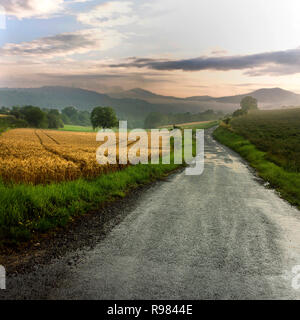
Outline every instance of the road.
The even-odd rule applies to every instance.
[[[123,221],[112,230],[94,249],[81,252],[82,260],[74,267],[67,268],[63,259],[48,267],[50,279],[55,268],[63,268],[62,276],[56,279],[55,286],[45,292],[35,292],[35,296],[50,299],[287,299],[300,299],[300,290],[292,288],[293,267],[300,264],[300,212],[278,197],[274,191],[266,188],[239,156],[213,140],[211,130],[207,130],[205,136],[205,168],[202,176],[186,176],[184,171],[170,176],[167,181],[159,183],[146,191],[138,200],[136,205]],[[38,278],[38,272],[30,279],[35,283]],[[19,277],[19,285],[24,281]],[[22,283],[28,283],[28,278]]]

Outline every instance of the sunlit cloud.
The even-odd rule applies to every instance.
[[[19,19],[30,18],[36,17],[37,18],[47,18],[52,15],[56,13],[61,12],[63,9],[64,0],[2,0],[1,5],[5,8],[7,16],[13,16]]]
[[[0,54],[3,56],[23,56],[43,58],[44,57],[51,58],[57,56],[66,56],[76,54],[82,54],[94,51],[101,51],[109,49],[119,44],[123,36],[113,30],[101,31],[93,29],[88,29],[86,30],[81,30],[76,32],[64,33],[53,36],[45,37],[28,42],[23,42],[18,44],[10,43],[5,44],[0,50]]]
[[[77,16],[77,20],[83,24],[84,24],[96,27],[113,27],[117,26],[126,25],[135,22],[137,18],[133,13],[133,2],[121,1],[115,1],[113,2],[107,2],[97,6],[90,10],[86,12],[80,13]]]

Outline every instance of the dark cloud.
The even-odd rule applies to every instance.
[[[175,70],[190,71],[213,70],[225,71],[232,70],[257,69],[252,71],[248,71],[248,74],[254,76],[266,73],[283,74],[296,73],[300,72],[300,49],[294,49],[292,50],[260,53],[260,54],[229,56],[207,57],[205,56],[191,59],[173,60],[145,59],[137,58],[133,59],[129,62],[125,63],[111,65],[111,67],[127,67],[148,68],[156,70],[166,71]]]

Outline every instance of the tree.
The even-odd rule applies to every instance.
[[[21,108],[18,106],[13,106],[11,112],[10,110],[10,115],[14,116],[16,119],[20,119],[24,118],[24,117],[21,112]]]
[[[62,113],[62,118],[64,122],[64,123],[69,124],[78,124],[78,111],[75,107],[71,106],[65,108],[61,111]]]
[[[54,109],[52,109],[47,112],[48,128],[53,129],[63,128],[64,126],[63,122],[62,121],[61,116],[58,110]]]
[[[30,106],[26,106],[22,108],[21,108],[20,112],[23,114],[24,118],[31,127],[42,128],[48,127],[46,115],[39,107]]]
[[[257,100],[254,98],[250,96],[247,96],[242,99],[240,103],[241,109],[246,112],[250,111],[251,110],[257,110],[258,108]]]
[[[62,111],[63,114],[65,114],[70,118],[71,118],[77,115],[77,109],[75,107],[71,106],[67,107],[65,107]]]
[[[109,128],[114,127],[118,125],[118,120],[115,112],[112,108],[108,107],[98,107],[94,108],[91,114],[91,122],[94,129],[100,127],[105,128]]]
[[[4,106],[3,105],[0,109],[0,114],[9,115],[10,113],[10,109]]]
[[[256,99],[250,96],[247,96],[242,99],[240,103],[241,108],[235,111],[232,115],[234,117],[236,117],[244,115],[248,113],[249,111],[254,110],[258,110],[258,104]]]
[[[242,109],[237,109],[239,110],[234,111],[232,115],[234,117],[236,117],[244,115],[247,113],[246,111]]]
[[[79,123],[77,124],[84,126],[89,126],[90,124],[90,112],[86,111],[79,111],[78,113],[78,117]]]

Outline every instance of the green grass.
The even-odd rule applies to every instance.
[[[291,172],[269,160],[268,153],[260,150],[257,147],[244,137],[236,133],[231,131],[227,128],[220,126],[215,130],[213,135],[218,141],[234,150],[247,160],[252,167],[256,169],[260,177],[269,182],[271,186],[275,188],[281,195],[284,198],[292,204],[300,208],[300,174],[296,172]]]
[[[64,125],[64,128],[58,129],[61,131],[67,131],[84,132],[94,132],[93,128],[91,126],[85,127],[86,126],[70,125]]]
[[[207,129],[215,126],[218,125],[219,121],[211,121],[213,122],[209,122],[200,124],[189,125],[181,126],[182,129]]]
[[[217,121],[206,122],[204,123],[193,124],[193,123],[185,125],[179,125],[181,124],[174,125],[178,128],[185,129],[207,129],[212,127],[218,125],[219,121],[215,120]],[[161,129],[165,128],[169,130],[171,130],[173,129],[173,125],[168,125],[166,126],[162,126],[158,127]]]
[[[83,132],[95,132],[98,130],[94,131],[93,128],[91,126],[89,127],[74,125],[65,125],[64,128],[59,129],[59,131],[64,131]],[[218,124],[218,121],[212,121],[212,122],[200,124],[197,124],[189,126],[184,126],[181,128],[185,129],[189,128],[194,129],[205,129],[209,128]],[[114,129],[117,130],[117,128]]]
[[[33,185],[15,185],[7,186],[0,182],[0,243],[13,242],[17,242],[30,239],[35,233],[44,232],[59,226],[65,226],[72,218],[90,211],[97,210],[103,203],[125,195],[127,192],[136,187],[155,180],[169,173],[180,166],[174,164],[164,165],[141,165],[130,166],[123,170],[98,177],[98,178],[91,180],[80,179],[75,181],[56,184],[32,186]]]
[[[272,162],[284,168],[288,171],[295,172],[300,172],[300,109],[288,109],[284,110],[260,111],[251,113],[247,115],[235,118],[230,121],[230,125],[235,132],[249,140],[252,143],[260,150],[266,152],[266,158]]]

